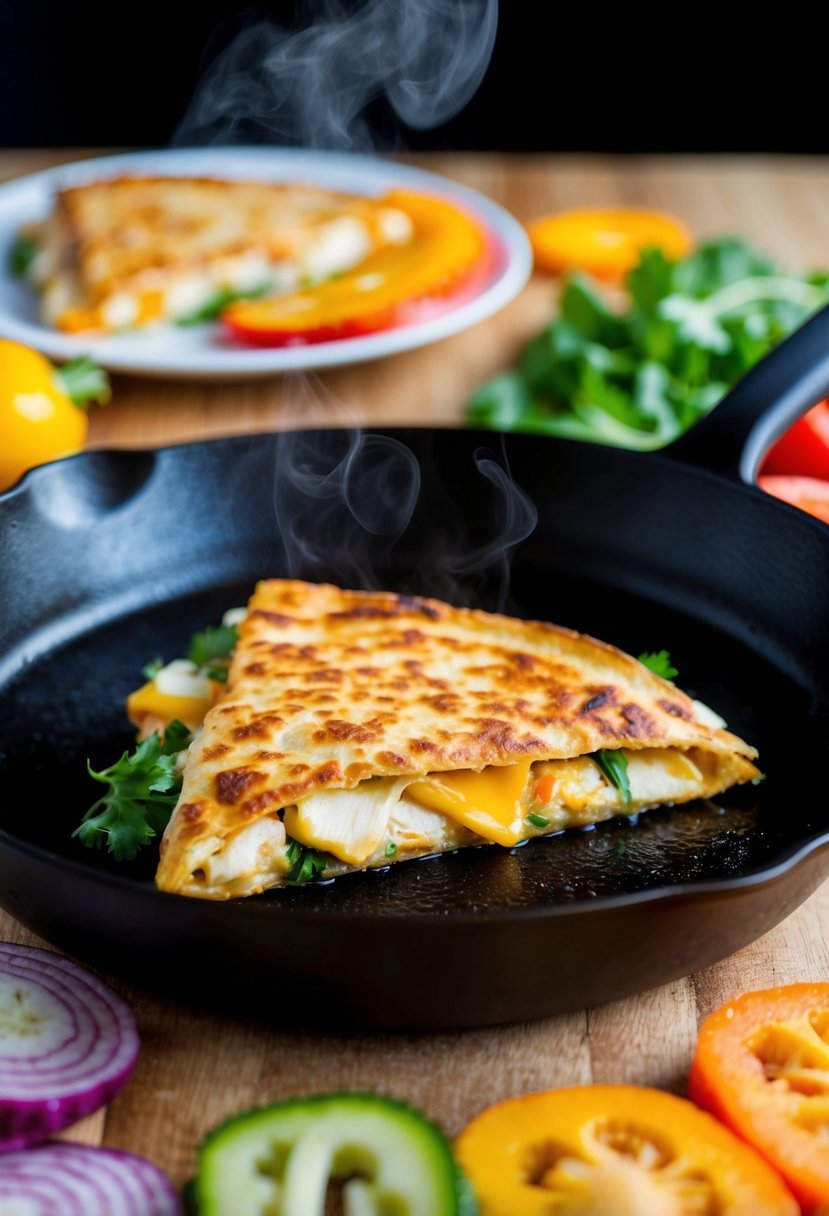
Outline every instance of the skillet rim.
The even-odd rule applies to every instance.
[[[727,878],[693,880],[615,895],[608,895],[547,905],[533,905],[451,911],[429,911],[390,916],[383,912],[365,914],[359,911],[307,911],[293,904],[285,914],[310,924],[324,924],[332,919],[341,922],[346,916],[350,924],[375,924],[380,920],[390,924],[437,927],[478,924],[482,922],[507,923],[572,917],[624,908],[704,896],[724,896],[747,889],[751,890],[776,883],[829,845],[828,828],[815,836],[794,845],[772,864]],[[129,889],[140,897],[173,901],[179,905],[269,909],[262,916],[281,915],[274,893],[228,900],[208,900],[159,891],[150,881],[135,879],[82,863],[21,840],[0,827],[0,847],[42,863],[53,864],[61,872],[67,869],[93,883]],[[431,859],[418,857],[412,864]],[[472,846],[495,849],[498,845]],[[318,884],[323,887],[335,879]]]
[[[54,475],[54,470],[77,464],[90,463],[98,458],[115,461],[150,460],[167,454],[221,446],[271,441],[284,434],[328,434],[340,432],[397,437],[414,432],[437,432],[474,438],[482,443],[542,441],[546,444],[566,445],[582,452],[599,451],[611,454],[611,458],[644,462],[713,482],[721,489],[727,487],[749,495],[751,501],[773,510],[780,510],[791,519],[799,520],[799,526],[817,527],[819,535],[829,536],[829,523],[763,491],[756,483],[745,482],[737,475],[715,470],[677,454],[672,454],[673,444],[650,451],[639,451],[614,445],[530,432],[501,430],[438,424],[418,425],[413,423],[400,425],[291,426],[185,440],[162,445],[122,448],[111,446],[92,447],[36,465],[26,471],[12,485],[0,490],[0,512],[7,508],[5,504],[29,492],[38,479]]]
[[[29,469],[11,486],[0,492],[0,517],[8,504],[29,494],[37,481],[57,475],[54,471],[72,465],[89,465],[101,458],[114,464],[146,461],[181,452],[249,446],[278,439],[282,434],[326,434],[341,432],[400,437],[417,431],[461,435],[471,443],[538,442],[573,445],[587,454],[598,447],[615,459],[650,464],[746,495],[757,509],[783,513],[798,526],[829,540],[829,525],[732,474],[714,470],[671,454],[670,446],[646,453],[605,444],[528,433],[432,424],[428,425],[285,427],[137,448],[95,447]],[[428,911],[389,916],[388,921],[422,926],[506,923],[572,917],[630,907],[705,897],[722,896],[775,883],[829,845],[829,827],[789,845],[769,863],[726,878],[689,880],[630,892],[551,904],[450,911]],[[228,905],[265,908],[259,897],[223,901],[203,900],[158,891],[151,883],[85,864],[24,840],[0,826],[0,847],[35,862],[70,872],[94,885],[129,889],[135,897],[172,899],[179,903]],[[321,925],[335,914],[316,910],[310,912],[292,904],[290,916]],[[338,919],[347,914],[350,924],[375,923],[379,914],[353,911],[336,913]],[[262,893],[268,901],[264,916],[281,915],[275,897]],[[35,663],[42,661],[49,651],[37,649],[28,656]],[[11,677],[11,682],[20,677],[19,667]],[[38,637],[39,630],[29,636],[30,641]]]

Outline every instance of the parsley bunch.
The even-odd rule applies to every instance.
[[[119,760],[104,770],[95,771],[87,764],[89,776],[109,787],[106,793],[86,812],[80,825],[73,833],[88,847],[107,847],[117,860],[130,860],[154,837],[163,832],[178,798],[182,781],[176,770],[177,755],[190,743],[191,733],[180,721],[174,721],[167,726],[163,737],[156,731],[146,739],[131,753],[125,751]]]
[[[597,284],[585,274],[573,273],[564,280],[558,317],[523,349],[517,369],[501,374],[478,390],[468,408],[468,425],[511,431],[536,432],[642,450],[664,447],[713,408],[735,382],[784,337],[829,300],[829,274],[791,275],[735,237],[704,242],[689,257],[673,262],[657,249],[646,250],[626,281],[626,301],[621,309],[612,308]]]

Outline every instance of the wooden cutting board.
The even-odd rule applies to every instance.
[[[345,1088],[377,1090],[407,1099],[455,1133],[482,1107],[503,1097],[560,1085],[595,1081],[651,1084],[682,1093],[700,1018],[729,997],[749,989],[829,977],[829,887],[823,888],[776,930],[735,956],[695,976],[608,1006],[527,1024],[449,1034],[339,1035],[283,1030],[251,1021],[213,1016],[115,984],[137,1010],[143,1045],[137,1070],[125,1091],[108,1108],[71,1129],[67,1137],[122,1148],[148,1156],[181,1184],[192,1170],[194,1148],[207,1129],[236,1110],[289,1096]],[[240,384],[187,384],[117,378],[111,405],[93,411],[90,444],[98,446],[144,446],[288,426],[353,424],[457,424],[472,388],[513,361],[521,344],[549,319],[555,291],[553,281],[538,275],[503,313],[430,348],[306,378],[282,377]],[[623,158],[444,154],[408,158],[487,193],[525,220],[569,206],[631,205],[666,209],[682,217],[698,237],[739,232],[792,267],[829,265],[829,161],[768,158]],[[37,151],[0,153],[0,180],[86,153]],[[0,914],[0,937],[41,945],[10,917]]]

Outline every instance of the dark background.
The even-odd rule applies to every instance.
[[[618,7],[613,16],[596,4],[564,7],[545,0],[501,0],[497,41],[490,67],[476,96],[456,118],[428,132],[404,128],[381,100],[370,110],[378,148],[642,152],[829,152],[829,100],[821,30],[812,28],[795,6],[776,9],[774,23],[759,14],[722,5],[709,9]],[[201,73],[247,17],[262,11],[289,25],[303,9],[302,0],[249,4],[206,0],[202,3],[150,0],[124,5],[47,0],[0,0],[0,146],[163,146],[169,142]],[[246,143],[271,138],[260,129],[240,132]]]

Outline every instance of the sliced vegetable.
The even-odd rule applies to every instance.
[[[592,758],[600,769],[608,782],[622,794],[623,803],[628,808],[631,804],[631,792],[628,774],[628,760],[621,749],[606,749],[592,754]]]
[[[172,721],[162,736],[155,731],[131,753],[125,752],[116,763],[97,773],[88,766],[89,775],[110,788],[86,813],[81,823],[72,834],[88,847],[106,847],[119,860],[130,860],[157,835],[163,832],[178,798],[182,782],[177,763],[179,754],[190,744],[191,732],[182,722]]]
[[[152,669],[146,683],[129,694],[126,705],[127,717],[139,728],[142,737],[156,729],[164,732],[175,719],[181,722],[191,731],[200,725],[216,698],[216,691],[226,679],[226,668],[222,670],[221,682],[205,674],[189,660],[179,659]]]
[[[406,211],[414,224],[414,236],[407,244],[387,246],[366,258],[359,266],[317,286],[276,297],[233,304],[222,315],[231,336],[250,345],[273,346],[313,343],[360,335],[411,323],[454,307],[478,290],[491,271],[489,238],[477,222],[454,205],[435,197],[393,191],[388,197],[388,205]]]
[[[42,1140],[105,1105],[126,1084],[137,1059],[139,1041],[134,1017],[128,1005],[100,980],[79,965],[52,952],[0,942],[0,1151],[18,1149]],[[7,1158],[1,1157],[0,1177],[4,1174]]]
[[[238,640],[237,626],[224,623],[216,627],[210,627],[191,636],[187,659],[176,659],[166,664],[159,658],[143,668],[146,682],[127,697],[127,716],[139,729],[139,738],[144,738],[155,731],[164,732],[176,719],[193,731],[202,723],[207,712],[217,700],[227,679],[231,656]]]
[[[804,511],[829,524],[829,482],[810,477],[775,475],[760,475],[757,479],[758,486],[767,493]]]
[[[692,247],[692,238],[686,226],[675,217],[655,211],[612,208],[564,211],[540,218],[527,226],[537,268],[556,274],[572,270],[582,270],[602,280],[621,281],[629,270],[638,263],[643,248],[659,248],[668,258],[677,259],[688,254]]]
[[[70,1143],[49,1143],[28,1150],[4,1154],[0,1162],[0,1212],[18,1216],[181,1216],[182,1205],[169,1180],[155,1165],[145,1159],[124,1152]]]
[[[626,280],[627,301],[620,307],[605,298],[597,283],[581,272],[568,275],[562,286],[558,317],[523,349],[516,369],[500,374],[476,391],[466,415],[469,425],[554,435],[646,451],[663,447],[708,413],[739,378],[777,343],[829,299],[828,276],[787,274],[739,240],[728,238],[702,244],[692,255],[675,262],[656,249],[646,249]]]
[[[88,419],[82,405],[93,399],[103,401],[107,399],[109,388],[105,374],[88,360],[72,361],[59,372],[44,356],[16,342],[0,338],[0,490],[7,488],[16,482],[23,473],[36,465],[78,452],[83,448],[88,430]],[[90,368],[96,373],[93,381]]]
[[[689,1097],[725,1123],[766,1158],[779,1171],[808,1214],[829,1201],[829,983],[799,984],[743,994],[712,1013],[701,1026],[688,1083]]]
[[[829,480],[829,402],[824,401],[817,404],[792,426],[767,453],[762,468],[763,474],[797,475]]]
[[[538,805],[544,805],[548,803],[552,797],[555,786],[555,780],[551,775],[546,775],[537,780],[535,788],[535,800]],[[539,815],[538,818],[546,818]],[[530,819],[529,814],[526,818]]]
[[[642,1216],[787,1216],[798,1216],[798,1205],[769,1165],[719,1123],[686,1100],[658,1090],[624,1085],[594,1085],[530,1094],[489,1107],[466,1127],[455,1144],[459,1160],[478,1194],[482,1216]]]
[[[450,1145],[436,1126],[404,1103],[369,1094],[341,1093],[290,1101],[244,1112],[211,1131],[199,1149],[198,1168],[191,1190],[198,1216],[323,1216],[331,1181],[341,1184],[344,1211],[353,1216],[476,1216],[478,1208],[455,1162]]]
[[[536,812],[530,812],[526,817],[527,822],[532,826],[543,829],[550,825],[550,819]],[[536,786],[536,795],[540,797],[542,781],[539,781]],[[552,779],[546,779],[552,787]]]

